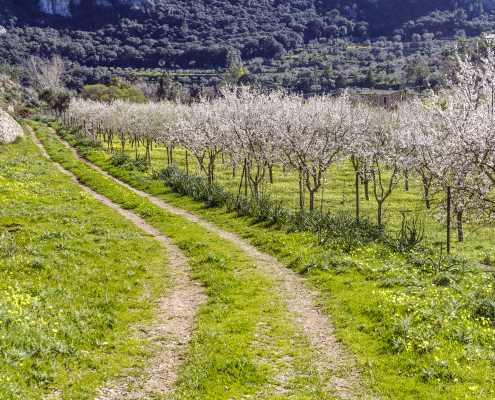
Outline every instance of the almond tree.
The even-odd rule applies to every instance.
[[[182,113],[182,119],[177,122],[177,129],[182,136],[181,141],[187,149],[191,151],[196,158],[200,168],[207,178],[209,186],[213,184],[215,176],[215,163],[218,156],[226,147],[228,142],[228,137],[225,120],[225,102],[215,102],[211,103],[206,100],[202,100],[193,104]]]
[[[290,167],[298,171],[299,175],[299,197],[300,208],[303,213],[305,207],[304,196],[305,188],[309,193],[309,209],[312,213],[315,209],[315,195],[322,186],[323,180],[331,164],[343,159],[345,146],[351,130],[351,106],[349,98],[345,95],[336,98],[326,97],[314,97],[306,100],[299,96],[286,96],[282,98],[276,112],[277,124],[277,134],[283,161]]]
[[[238,162],[243,164],[243,173],[241,177],[240,190],[243,180],[246,188],[248,183],[255,200],[260,198],[260,188],[265,179],[267,167],[276,161],[279,149],[274,132],[276,127],[274,115],[276,111],[276,106],[284,96],[281,92],[273,92],[266,94],[250,88],[242,87],[235,90],[227,89],[222,92],[223,97],[221,101],[226,117],[224,121],[229,132],[229,151],[236,158]]]
[[[350,123],[351,128],[347,139],[345,142],[346,146],[345,153],[350,157],[355,175],[355,214],[358,221],[360,220],[360,181],[365,181],[369,180],[369,170],[367,153],[365,148],[367,136],[372,134],[375,108],[366,103],[354,103],[352,111],[352,119]],[[365,194],[367,199],[369,199],[366,185],[366,190]]]
[[[471,106],[475,103],[468,104],[458,93],[450,92],[432,96],[422,110],[422,118],[418,120],[418,129],[415,140],[416,149],[422,159],[421,164],[444,190],[446,201],[445,205],[446,215],[447,253],[451,252],[451,232],[453,204],[458,226],[458,237],[461,242],[464,238],[462,220],[465,209],[465,205],[473,201],[465,201],[472,197],[469,193],[474,193],[472,185],[480,179],[473,162],[466,155],[463,138],[476,134],[478,130],[478,118],[476,108]]]
[[[398,183],[401,171],[411,168],[411,148],[407,139],[402,134],[402,126],[403,122],[399,110],[389,110],[376,108],[373,116],[372,127],[369,133],[363,140],[363,158],[369,167],[373,185],[373,192],[377,205],[377,224],[383,226],[383,205],[390,196]]]

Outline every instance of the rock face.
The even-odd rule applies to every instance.
[[[39,0],[38,6],[41,13],[53,15],[57,15],[65,17],[71,17],[73,10],[82,5],[83,0]],[[138,9],[153,6],[155,0],[95,0],[94,4],[99,7],[125,6],[126,7]]]
[[[71,7],[74,6],[80,5],[80,0],[39,0],[39,7],[40,11],[47,14],[56,15],[67,17],[71,16]]]
[[[0,144],[8,144],[13,142],[19,137],[23,136],[23,129],[9,114],[4,111],[0,109]]]

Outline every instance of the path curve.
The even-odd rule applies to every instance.
[[[342,399],[378,399],[376,395],[367,394],[362,384],[361,373],[357,366],[356,359],[334,335],[334,327],[329,317],[322,311],[318,298],[318,293],[308,288],[301,276],[285,267],[274,257],[260,251],[254,246],[237,234],[225,230],[188,211],[174,206],[157,197],[133,187],[119,179],[83,157],[66,141],[55,134],[60,141],[71,150],[75,157],[108,178],[148,200],[157,206],[168,212],[182,217],[233,243],[254,259],[258,268],[263,272],[273,277],[276,284],[280,290],[283,298],[297,325],[301,327],[304,333],[313,349],[316,368],[320,376],[326,376],[330,370],[336,373],[332,379],[330,389],[334,390],[337,396]]]
[[[75,175],[50,158],[43,145],[36,136],[30,127],[31,136],[43,155],[52,162],[61,172],[70,177],[80,187],[100,202],[116,211],[121,215],[132,222],[143,231],[151,235],[168,251],[168,272],[172,280],[171,287],[164,296],[158,300],[157,305],[156,319],[150,327],[145,330],[145,336],[155,347],[152,360],[146,370],[146,377],[143,381],[136,378],[126,378],[110,383],[105,387],[99,390],[97,400],[147,399],[149,394],[167,394],[174,390],[178,371],[186,356],[187,346],[191,339],[195,323],[195,317],[198,309],[206,300],[206,296],[200,284],[193,280],[190,275],[190,269],[186,258],[178,247],[173,244],[171,240],[134,213],[124,209],[80,182]]]

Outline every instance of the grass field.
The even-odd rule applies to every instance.
[[[148,354],[148,344],[133,333],[136,328],[148,322],[154,316],[153,301],[167,286],[166,268],[167,256],[155,242],[113,211],[101,205],[43,158],[28,137],[12,145],[0,147],[0,399],[42,399],[44,394],[63,393],[66,399],[85,399],[94,397],[96,388],[111,376],[124,369],[132,367],[139,370]]]
[[[294,325],[270,276],[256,270],[251,259],[236,246],[199,226],[180,217],[170,214],[129,190],[120,186],[74,158],[69,149],[59,142],[51,130],[38,123],[31,123],[52,158],[77,175],[82,182],[124,207],[136,213],[173,240],[183,251],[188,258],[196,278],[204,284],[209,301],[199,312],[197,326],[185,365],[180,375],[174,399],[205,399],[212,400],[249,398],[264,399],[335,399],[334,394],[324,387],[329,377],[323,377],[316,374],[312,365],[313,355],[305,337],[301,333],[299,327]],[[287,382],[283,382],[283,394],[278,394],[281,383],[276,380],[284,370],[289,370]]]
[[[446,235],[443,193],[433,193],[431,210],[427,210],[423,201],[422,186],[418,177],[412,175],[409,179],[409,191],[405,190],[404,178],[398,185],[384,206],[384,223],[387,229],[392,235],[400,229],[403,214],[409,219],[417,218],[424,223],[425,231],[425,243],[438,249],[445,248]],[[325,184],[318,194],[316,202],[317,208],[332,212],[343,211],[355,214],[354,173],[351,163],[345,161],[330,168],[325,177]],[[453,253],[468,257],[474,261],[495,260],[495,228],[492,221],[483,222],[478,216],[466,213],[464,227],[465,241],[460,243],[455,240],[456,234],[454,220],[452,249]],[[271,194],[273,199],[280,200],[289,208],[298,209],[299,203],[297,174],[293,171],[284,172],[281,168],[274,167],[274,184],[265,183],[263,191]],[[224,164],[220,159],[217,164],[216,177],[217,183],[230,190],[237,192],[242,169],[242,165],[236,168],[236,178],[232,178],[232,168],[226,156]],[[364,194],[364,188],[361,184],[361,213],[372,221],[376,221],[376,203],[373,197],[372,183],[370,183],[370,200],[366,201]],[[155,145],[152,151],[152,166],[153,170],[160,170],[167,165],[166,150],[163,146]],[[179,148],[174,150],[174,164],[185,170],[185,151]],[[202,175],[192,154],[189,154],[189,168],[192,174]],[[131,158],[135,158],[135,151],[129,147],[126,152]],[[145,150],[141,147],[140,154],[144,155]],[[119,149],[118,141],[113,144]],[[310,202],[307,197],[306,205]]]
[[[248,218],[238,218],[222,209],[209,209],[184,197],[174,194],[159,181],[152,179],[149,174],[112,166],[109,154],[102,149],[91,147],[79,147],[83,155],[103,168],[134,186],[154,194],[171,203],[192,211],[228,229],[238,232],[262,249],[275,255],[286,265],[304,275],[309,283],[320,293],[322,303],[336,324],[338,336],[357,354],[366,377],[373,387],[385,399],[492,399],[495,395],[495,329],[495,284],[492,273],[483,270],[475,263],[467,263],[461,259],[440,257],[438,252],[425,252],[398,254],[382,244],[374,243],[346,252],[338,248],[320,246],[315,236],[308,233],[290,233],[254,224]],[[489,240],[484,240],[479,250],[471,237],[471,246],[462,252],[476,259],[490,247]],[[77,145],[77,138],[65,132],[66,139]],[[394,198],[395,207],[401,207],[400,199]],[[156,166],[164,162],[155,157]],[[280,178],[280,188],[287,188]]]

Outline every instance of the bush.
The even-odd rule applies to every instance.
[[[424,222],[417,218],[410,220],[409,221],[406,217],[403,213],[402,220],[401,229],[398,234],[392,246],[396,248],[401,252],[409,251],[420,245],[423,242],[425,229]]]
[[[486,296],[486,297],[479,299],[476,305],[475,310],[475,316],[481,318],[485,318],[489,320],[495,325],[495,296]]]
[[[130,165],[131,161],[130,157],[127,154],[120,152],[118,153],[113,154],[110,160],[111,165],[119,167]]]
[[[221,207],[225,205],[229,194],[216,184],[208,185],[207,181],[201,177],[186,174],[175,166],[170,166],[155,174],[155,178],[161,179],[173,191],[182,195],[190,196],[196,201],[203,201],[207,207]]]
[[[143,156],[144,157],[139,157],[136,159],[131,161],[131,166],[132,168],[137,170],[143,172],[148,170],[149,166],[148,160]]]
[[[119,167],[123,167],[127,169],[134,169],[143,172],[148,170],[149,166],[148,162],[145,157],[140,157],[134,160],[126,154],[121,152],[119,152],[112,155],[110,162],[113,166]]]
[[[273,200],[269,194],[263,194],[258,198],[248,197],[242,194],[238,195],[227,191],[217,184],[208,185],[207,180],[201,177],[189,175],[174,166],[170,166],[155,174],[155,178],[160,179],[174,192],[191,197],[197,201],[202,201],[208,207],[226,207],[227,211],[234,212],[239,216],[250,216],[255,224],[263,222],[271,226],[274,225],[287,228],[288,232],[303,231],[313,232],[318,235],[322,244],[334,243],[343,247],[346,251],[369,242],[382,238],[384,233],[383,228],[376,225],[365,219],[358,221],[349,213],[323,214],[317,212],[309,213],[295,213],[284,207],[282,202]]]
[[[488,320],[495,326],[495,283],[493,283],[495,280],[495,272],[492,275],[492,285],[490,290],[486,291],[482,291],[477,294],[474,299],[474,316],[478,318],[484,318]]]
[[[317,234],[321,243],[326,244],[332,243],[342,247],[345,251],[349,251],[354,248],[384,238],[384,229],[366,219],[357,220],[354,216],[346,212],[338,212],[335,214],[328,213],[324,214],[317,213],[299,213],[295,215],[291,222],[290,230],[295,231],[310,231]]]

